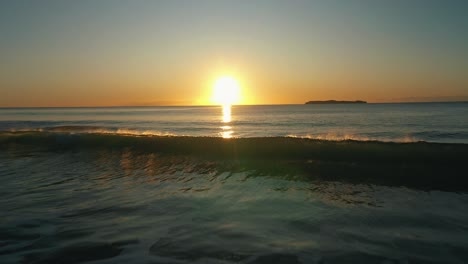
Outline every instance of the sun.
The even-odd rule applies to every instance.
[[[239,84],[236,79],[229,76],[224,76],[217,79],[214,84],[213,97],[212,99],[214,103],[222,105],[229,105],[238,104],[240,101],[240,88]]]

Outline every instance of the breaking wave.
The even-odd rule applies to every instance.
[[[468,190],[467,168],[465,164],[468,159],[468,144],[431,143],[427,142],[399,142],[361,141],[353,139],[337,140],[314,138],[278,137],[244,138],[225,139],[216,137],[171,136],[150,133],[133,133],[133,131],[92,129],[85,127],[82,132],[75,127],[62,127],[26,132],[0,132],[0,149],[32,148],[47,151],[90,151],[97,150],[126,151],[130,150],[136,153],[155,153],[163,155],[182,156],[213,161],[231,171],[256,171],[255,175],[275,175],[283,177],[297,176],[302,180],[324,180],[404,186],[419,188],[461,190]]]

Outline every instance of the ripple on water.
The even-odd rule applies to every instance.
[[[110,243],[98,242],[82,242],[63,247],[60,248],[51,252],[26,255],[23,261],[25,263],[45,264],[66,263],[70,264],[107,259],[118,256],[123,250],[123,246],[130,244],[138,243],[138,241],[123,241],[119,242]]]
[[[124,263],[240,263],[244,264],[309,263],[468,263],[467,212],[468,197],[465,193],[443,192],[425,192],[415,189],[335,182],[307,181],[302,178],[293,178],[280,174],[258,174],[255,170],[241,171],[230,170],[229,164],[221,166],[191,158],[125,152],[124,156],[118,150],[109,152],[77,151],[52,152],[35,156],[15,157],[26,162],[11,162],[7,156],[0,169],[0,194],[8,193],[7,199],[0,199],[0,263]]]

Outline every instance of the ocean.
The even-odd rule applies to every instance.
[[[289,263],[468,263],[468,103],[406,103],[402,104],[360,104],[233,106],[58,108],[2,108],[0,112],[0,263]]]
[[[0,109],[0,131],[43,130],[51,129],[56,131],[71,132],[114,133],[144,135],[154,135],[226,137],[300,137],[331,140],[353,139],[358,140],[372,140],[402,142],[422,141],[452,143],[468,143],[468,103],[406,103],[402,104],[288,105],[256,106],[234,106],[228,110],[218,106],[162,107],[121,107],[99,108],[20,108]]]

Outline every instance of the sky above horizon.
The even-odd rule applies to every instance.
[[[365,100],[371,102],[468,100],[468,1],[458,0],[439,1],[427,0],[402,1],[346,0],[300,1],[226,1],[220,0],[182,1],[178,0],[158,1],[17,1],[0,2],[0,107],[29,106],[103,106],[126,105],[209,105],[214,83],[219,76],[233,76],[241,86],[241,104],[278,104],[301,103],[311,100]]]

